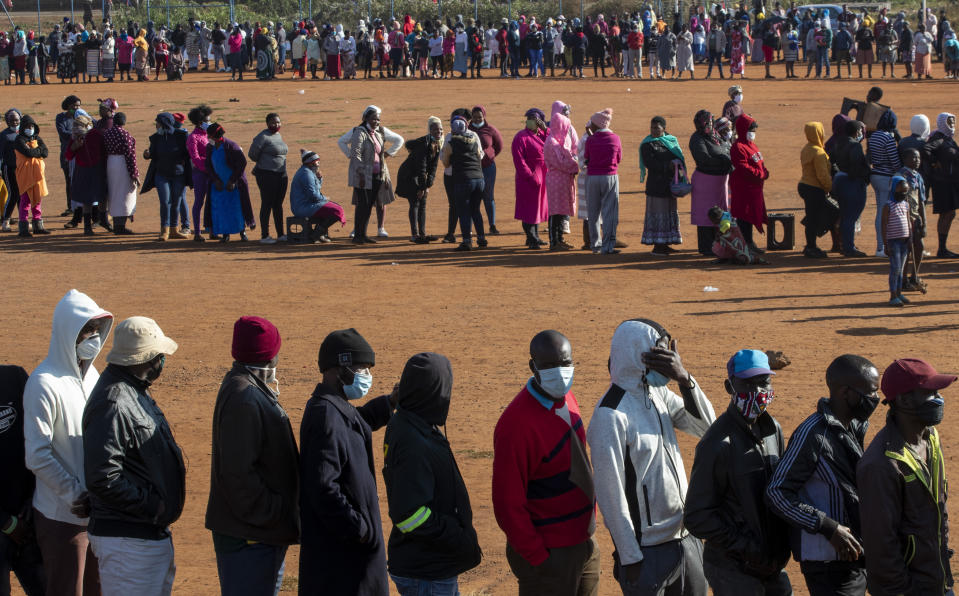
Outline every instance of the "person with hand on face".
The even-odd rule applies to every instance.
[[[165,335],[154,320],[135,315],[117,325],[113,347],[106,357],[108,364],[90,395],[82,417],[84,473],[91,502],[88,531],[91,549],[97,558],[104,596],[123,596],[135,593],[168,596],[172,593],[175,571],[173,542],[169,527],[180,517],[185,501],[185,463],[168,422],[148,389],[162,374],[167,356],[176,353],[178,345]]]
[[[482,554],[473,524],[469,496],[445,433],[445,427],[450,407],[453,381],[450,361],[437,353],[419,353],[406,362],[399,384],[396,413],[387,425],[384,440],[384,459],[383,476],[386,488],[389,515],[393,524],[387,548],[389,573],[402,596],[418,596],[424,592],[432,594],[456,594],[458,589],[458,575],[480,564]]]
[[[707,586],[702,567],[702,543],[683,528],[683,506],[686,496],[686,475],[676,435],[676,428],[700,438],[716,418],[712,406],[696,381],[685,369],[676,350],[676,343],[661,325],[648,319],[634,319],[621,323],[613,335],[609,364],[611,384],[597,405],[590,423],[587,435],[594,463],[598,504],[615,546],[614,574],[625,596],[656,595],[706,596]],[[667,388],[671,380],[678,383],[681,397]]]
[[[600,563],[598,546],[592,535],[595,529],[595,494],[590,463],[586,451],[586,439],[578,404],[571,390],[574,372],[571,344],[559,331],[547,330],[537,334],[531,341],[529,366],[533,375],[499,418],[494,431],[494,455],[492,485],[493,510],[498,524],[507,537],[506,555],[511,570],[518,579],[518,596],[597,596],[599,587]]]
[[[301,166],[294,175],[290,190],[290,198],[291,210],[295,216],[309,219],[315,226],[310,240],[325,243],[331,242],[328,233],[330,227],[338,221],[343,225],[346,221],[343,207],[330,200],[321,192],[323,177],[319,164],[320,156],[314,152],[301,149]]]
[[[954,375],[939,374],[931,365],[920,359],[907,358],[894,361],[882,375],[881,389],[889,408],[885,426],[876,434],[857,466],[857,484],[861,500],[863,546],[866,553],[867,590],[874,596],[890,596],[899,594],[952,595],[955,589],[949,560],[953,552],[948,545],[947,486],[944,456],[936,427],[944,417],[944,398],[938,393],[958,380]]]
[[[526,240],[526,246],[530,249],[541,249],[547,242],[539,238],[538,225],[548,219],[548,207],[545,182],[546,168],[544,157],[544,147],[548,132],[544,113],[539,108],[530,108],[525,114],[525,127],[514,135],[511,145],[511,149],[515,170],[515,186],[516,200],[514,218],[521,221]]]
[[[792,588],[784,567],[789,558],[788,527],[764,502],[764,494],[784,451],[784,442],[780,425],[767,411],[774,397],[768,358],[764,352],[748,349],[739,351],[728,360],[725,387],[731,398],[728,408],[710,427],[696,447],[685,507],[684,526],[694,535],[705,540],[703,560],[704,573],[715,596],[740,596],[744,594],[763,596],[786,596],[792,594]]]
[[[31,374],[24,390],[24,436],[26,465],[37,478],[33,501],[33,514],[46,575],[47,593],[68,596],[100,595],[96,557],[90,552],[87,531],[90,503],[84,480],[84,458],[81,420],[85,406],[99,378],[93,363],[100,352],[113,327],[113,315],[102,309],[89,296],[71,289],[59,302],[54,312],[50,347],[47,357]]]
[[[242,316],[234,323],[231,353],[235,361],[221,383],[213,415],[213,432],[210,491],[205,524],[212,533],[222,596],[236,596],[246,594],[271,594],[279,590],[283,577],[285,556],[288,546],[299,541],[299,474],[297,445],[288,415],[278,400],[279,392],[276,370],[281,341],[278,329],[264,317]]]
[[[300,494],[301,546],[299,568],[299,594],[303,596],[319,594],[354,594],[368,596],[387,596],[389,590],[373,459],[372,432],[388,424],[396,403],[396,392],[375,398],[356,408],[349,402],[364,398],[372,385],[373,377],[370,371],[375,364],[375,354],[368,342],[353,328],[331,332],[320,346],[318,363],[322,378],[305,407],[300,430]]]
[[[862,560],[860,497],[856,487],[856,467],[862,455],[870,416],[878,405],[879,373],[874,364],[862,356],[847,354],[835,358],[826,371],[826,381],[830,397],[818,400],[817,410],[796,428],[791,437],[783,458],[766,490],[766,502],[773,512],[790,524],[790,539],[793,555],[798,561],[811,596],[865,596],[866,574]]]

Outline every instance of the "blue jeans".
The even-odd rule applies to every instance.
[[[160,203],[160,213],[161,227],[168,227],[176,225],[178,210],[182,201],[185,201],[185,184],[183,175],[178,175],[172,178],[168,178],[156,173],[155,180],[155,184]]]
[[[217,568],[222,596],[262,596],[268,594],[278,595],[281,588],[285,565],[285,557],[287,546],[268,545],[261,543],[255,543],[244,547],[238,551],[226,553],[216,552]]]
[[[882,211],[888,200],[892,177],[888,176],[876,174],[870,175],[870,182],[875,194],[876,208],[875,226],[877,245],[877,250],[883,250]]]
[[[545,76],[545,72],[543,66],[543,49],[535,50],[528,50],[530,63],[530,70],[529,74],[533,76],[537,76],[537,73]]]
[[[390,574],[400,596],[459,596],[458,583],[457,577],[450,578],[442,580],[422,580],[402,577]]]
[[[848,254],[856,250],[855,243],[855,225],[865,206],[867,199],[866,185],[863,181],[851,179],[844,172],[838,172],[834,179],[833,186],[833,193],[836,197],[840,205],[840,215],[841,219],[840,228],[842,243],[842,250],[844,254]]]
[[[890,262],[889,283],[890,292],[894,294],[898,294],[902,292],[903,271],[909,252],[909,238],[896,238],[894,239],[887,239],[886,247],[886,252]]]
[[[18,545],[7,535],[0,533],[0,596],[9,596],[11,592],[10,577],[11,572],[16,575],[24,592],[29,596],[41,596],[46,592],[45,584],[46,584],[40,550],[36,540],[35,532],[31,531],[30,539],[23,545]],[[25,523],[22,519],[19,523]]]
[[[496,165],[494,161],[488,166],[483,168],[484,184],[483,203],[485,207],[488,223],[491,228],[495,226],[496,214],[496,210],[494,193],[494,189],[496,178]]]
[[[463,244],[470,244],[472,239],[472,227],[475,226],[478,238],[481,240],[485,238],[484,226],[480,210],[483,199],[484,182],[483,178],[475,178],[455,183],[456,209],[460,224],[460,228]]]
[[[817,48],[816,76],[819,77],[822,73],[823,65],[825,68],[825,74],[828,78],[830,75],[830,71],[829,52],[828,48]]]
[[[708,58],[708,64],[707,77],[711,76],[712,69],[714,64],[718,67],[720,77],[723,77],[722,56],[721,52],[710,50]]]
[[[519,47],[510,46],[509,54],[509,58],[510,76],[515,78],[520,76],[519,72],[520,60],[519,51]]]

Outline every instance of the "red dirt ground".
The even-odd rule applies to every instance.
[[[695,238],[684,199],[680,203],[685,245],[671,258],[655,258],[640,244],[645,200],[638,178],[637,148],[653,115],[663,115],[685,150],[696,109],[721,110],[728,81],[667,82],[538,80],[418,81],[228,83],[222,74],[200,74],[178,83],[54,85],[42,87],[3,87],[4,104],[34,115],[55,156],[54,117],[64,94],[76,93],[93,109],[97,97],[116,96],[143,151],[157,111],[185,111],[200,102],[211,103],[228,136],[247,148],[269,111],[280,111],[292,157],[303,146],[322,155],[325,189],[333,199],[349,204],[345,163],[334,140],[358,121],[363,107],[372,103],[383,107],[383,124],[406,136],[425,134],[429,114],[445,118],[454,107],[483,104],[508,143],[531,105],[547,110],[555,98],[569,102],[578,129],[595,110],[614,108],[612,128],[624,138],[619,236],[631,245],[619,256],[526,251],[513,212],[513,167],[508,153],[498,159],[498,225],[506,234],[491,238],[490,249],[468,254],[450,252],[448,245],[417,246],[406,241],[406,201],[388,207],[389,241],[358,249],[343,242],[347,230],[336,230],[334,245],[264,247],[256,243],[154,242],[159,224],[155,192],[142,196],[131,238],[100,234],[91,240],[62,229],[63,217],[47,217],[50,237],[23,242],[8,233],[0,237],[7,272],[1,325],[7,329],[4,360],[31,369],[46,355],[53,307],[69,288],[80,288],[121,319],[134,315],[152,316],[181,345],[153,392],[168,416],[189,462],[186,511],[174,528],[178,567],[176,594],[218,594],[213,547],[203,522],[208,492],[211,415],[219,381],[229,366],[232,323],[241,314],[259,314],[277,323],[283,337],[280,366],[281,399],[298,431],[303,406],[318,378],[316,355],[321,339],[332,329],[354,326],[368,338],[378,354],[373,392],[389,392],[410,355],[427,349],[449,355],[455,371],[454,401],[447,430],[471,493],[475,522],[485,554],[482,565],[460,578],[463,594],[514,594],[516,588],[504,556],[504,538],[493,517],[490,496],[493,427],[499,415],[528,377],[527,345],[534,332],[556,328],[571,338],[577,369],[575,391],[587,420],[608,383],[606,364],[611,334],[621,320],[641,316],[657,319],[671,331],[685,362],[720,412],[728,403],[722,388],[725,361],[735,350],[746,347],[783,350],[793,362],[774,379],[778,398],[771,408],[788,435],[824,394],[824,370],[832,358],[847,351],[866,355],[882,369],[897,356],[922,355],[944,371],[956,372],[958,262],[930,260],[924,271],[931,291],[900,311],[887,308],[887,263],[878,259],[810,261],[797,252],[771,254],[772,266],[749,268],[716,267],[694,254]],[[771,174],[766,193],[771,212],[802,212],[796,189],[804,121],[830,122],[844,96],[862,98],[872,81],[778,81],[744,81],[746,110],[760,121],[758,141]],[[897,111],[904,134],[913,113],[955,112],[956,83],[884,81],[885,102]],[[602,595],[619,594],[612,577],[612,544],[601,523],[597,532],[603,559]],[[47,161],[52,194],[43,203],[49,216],[63,210],[63,180],[54,158]],[[428,226],[434,234],[445,226],[447,205],[441,186],[430,197]],[[958,434],[956,414],[948,413],[942,427],[949,474],[959,473],[951,440]],[[874,203],[870,197],[859,245],[872,255]],[[287,586],[295,586],[298,548],[287,557]],[[680,438],[687,467],[692,464],[694,439]],[[806,593],[797,565],[788,567],[798,594]],[[879,407],[870,436],[881,426],[885,407]]]

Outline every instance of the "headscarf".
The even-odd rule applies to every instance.
[[[217,138],[225,135],[225,131],[222,126],[218,123],[214,122],[207,129],[207,134],[208,138],[218,137]]]
[[[477,105],[473,106],[472,111],[476,111],[479,110],[483,115],[485,121],[486,115],[486,111],[484,107],[480,105]]]
[[[723,131],[732,128],[732,124],[730,120],[726,117],[722,117],[714,121],[713,130],[719,135]]]
[[[917,136],[921,139],[924,140],[928,139],[930,132],[930,123],[928,117],[923,114],[919,114],[914,116],[913,116],[910,122],[910,129],[911,133]]]
[[[157,132],[162,135],[172,134],[174,132],[175,124],[175,118],[170,112],[164,112],[157,115],[156,119],[156,123],[162,127]]]
[[[578,136],[568,117],[562,113],[567,107],[566,103],[556,100],[552,106],[551,117],[549,125],[549,133],[545,143],[544,151],[547,151],[552,146],[564,153],[569,153],[575,160],[579,140]]]
[[[603,110],[595,113],[590,117],[590,122],[599,129],[604,129],[608,128],[611,122],[612,114],[613,113],[612,108],[606,108]]]
[[[111,98],[107,98],[105,99],[98,99],[100,107],[105,108],[111,112],[111,113],[115,113],[119,108],[119,104],[115,99]]]
[[[365,121],[369,114],[374,112],[378,115],[381,115],[381,109],[375,105],[369,105],[364,109],[361,120]]]
[[[451,121],[451,133],[461,135],[465,133],[467,126],[466,119],[461,116],[455,116]]]
[[[847,122],[851,120],[851,118],[844,114],[837,114],[833,117],[831,125],[832,134],[826,142],[824,146],[827,152],[830,153],[834,150],[836,144],[843,138],[847,136],[845,130]]]
[[[878,131],[893,132],[897,127],[897,117],[893,111],[889,109],[881,115],[877,123],[876,128]]]
[[[679,160],[685,168],[685,159],[678,141],[675,136],[665,133],[659,137],[655,137],[648,135],[644,138],[640,145],[639,155],[640,169],[640,183],[644,182],[646,175],[646,166],[642,154],[642,146],[647,143],[658,142],[662,143],[677,160]],[[665,131],[665,120],[657,116],[661,120],[663,120]]]
[[[712,115],[709,111],[704,109],[697,112],[694,118],[694,124],[696,131],[710,142],[717,145],[722,142],[715,130]]]
[[[545,113],[538,108],[533,107],[527,110],[524,117],[528,119],[533,118],[538,118],[545,121]]]
[[[950,130],[947,123],[949,117],[955,117],[952,113],[940,113],[937,117],[937,132],[939,132],[950,138],[954,135],[954,130]]]
[[[895,190],[898,185],[902,182],[909,182],[905,178],[899,175],[894,175],[891,180],[889,188],[889,193],[887,198],[887,202],[891,204],[894,202],[895,194]]]

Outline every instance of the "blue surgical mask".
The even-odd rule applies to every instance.
[[[26,128],[22,131],[24,135],[28,137],[32,137],[34,133],[34,128]]]
[[[203,130],[207,130],[211,124],[210,122],[202,122],[200,126]]]
[[[364,397],[368,392],[371,387],[373,376],[369,373],[358,373],[354,375],[352,383],[348,385],[344,384],[343,388],[344,396],[349,400],[355,400]]]
[[[647,386],[652,387],[663,387],[669,384],[669,378],[657,371],[647,370],[644,377]]]
[[[570,390],[573,384],[574,370],[572,365],[567,367],[560,367],[538,370],[540,387],[555,399],[559,399],[565,396]]]

